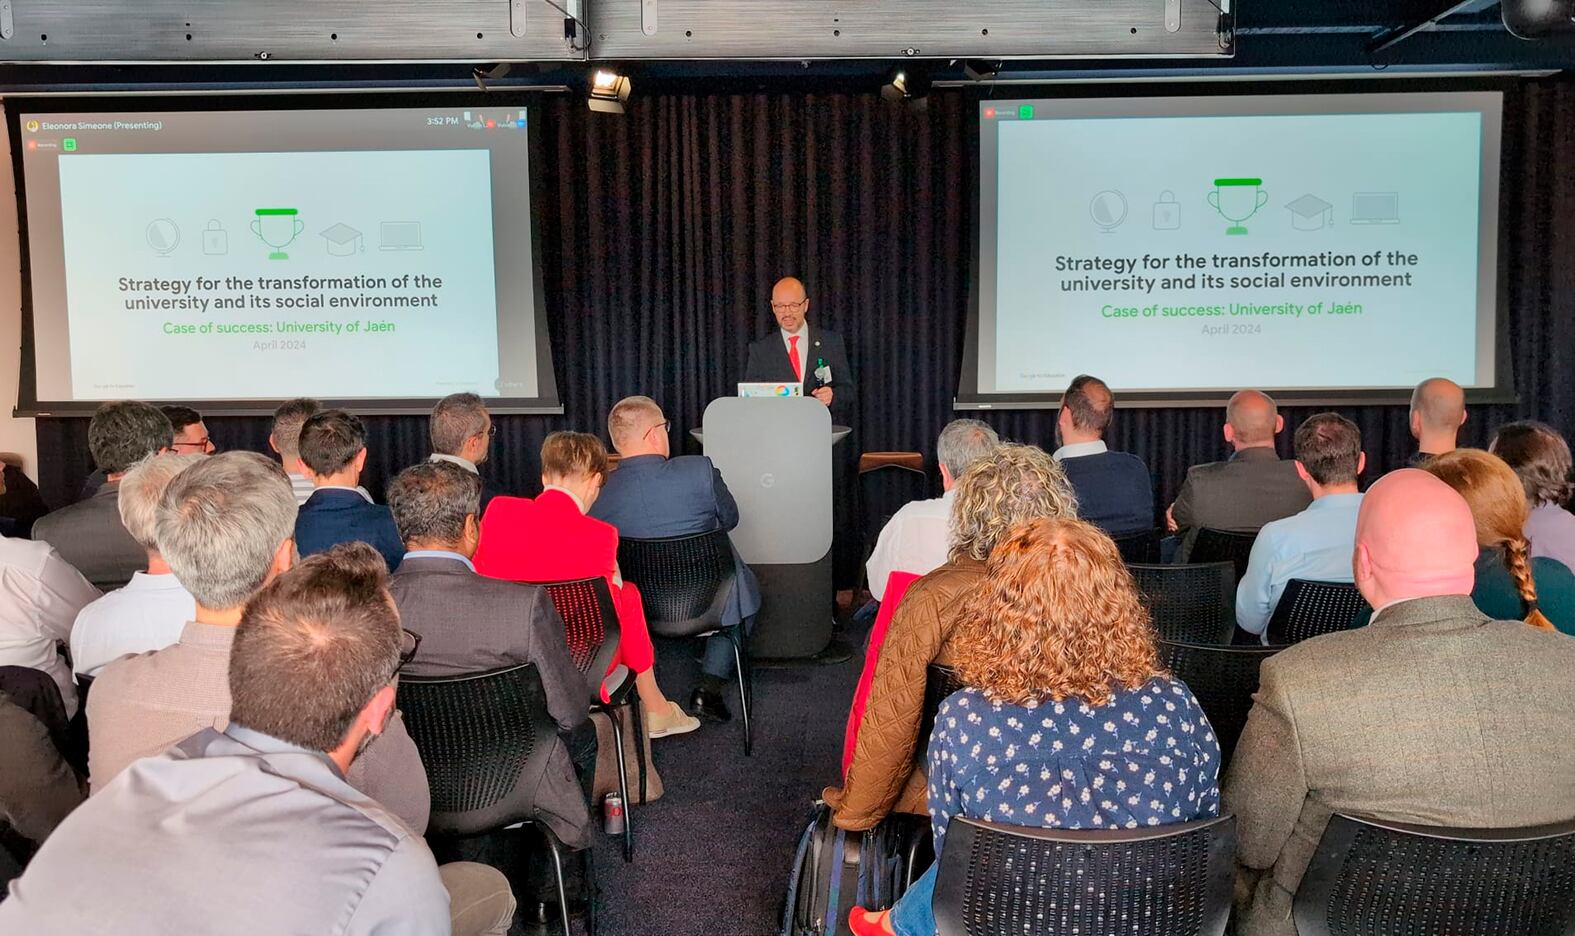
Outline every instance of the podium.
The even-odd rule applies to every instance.
[[[834,610],[832,567],[832,446],[849,432],[846,427],[833,427],[827,406],[810,397],[754,398],[729,397],[716,399],[704,411],[702,440],[704,453],[717,466],[738,504],[741,520],[731,535],[735,548],[756,574],[762,591],[762,604],[751,640],[751,654],[762,659],[813,657],[830,643]]]

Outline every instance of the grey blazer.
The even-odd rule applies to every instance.
[[[135,572],[147,569],[148,554],[132,537],[122,524],[118,508],[118,481],[104,483],[91,497],[51,513],[35,522],[31,539],[48,542],[95,587],[107,591],[127,585]]]
[[[1575,639],[1516,621],[1490,621],[1463,595],[1410,600],[1384,609],[1368,627],[1318,637],[1295,645],[1264,662],[1259,691],[1224,784],[1224,808],[1238,819],[1238,936],[1293,936],[1297,932],[1290,915],[1293,896],[1333,811],[1436,826],[1499,828],[1559,822],[1575,818],[1575,746],[1568,742],[1575,719],[1575,696],[1566,687],[1575,665]]]
[[[1172,514],[1183,537],[1178,553],[1178,561],[1186,562],[1199,529],[1208,528],[1237,532],[1257,532],[1264,524],[1299,513],[1311,503],[1311,495],[1297,473],[1293,461],[1281,460],[1273,448],[1243,449],[1230,459],[1191,467],[1174,503]]]

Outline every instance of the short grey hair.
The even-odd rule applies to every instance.
[[[663,417],[663,412],[659,404],[652,398],[645,396],[629,396],[617,402],[609,413],[607,421],[609,438],[616,450],[622,451],[628,443],[634,442],[639,435],[649,430],[650,426],[641,424],[653,418],[659,422]]]
[[[994,450],[1000,441],[995,430],[980,420],[969,418],[960,418],[952,421],[945,426],[940,434],[937,447],[938,460],[954,480],[959,479],[974,461]]]
[[[156,512],[156,545],[179,582],[194,596],[198,605],[211,609],[240,608],[265,582],[278,546],[293,537],[297,508],[290,480],[278,464],[258,453],[235,451],[212,456],[180,473],[166,488]]]
[[[103,404],[94,413],[88,428],[88,445],[96,466],[107,474],[120,474],[144,457],[172,447],[174,430],[169,418],[158,408],[148,403],[137,401],[116,401]]]
[[[466,516],[479,516],[481,487],[479,475],[453,463],[439,461],[420,464],[404,469],[388,487],[388,502],[401,539],[406,543],[456,544],[464,537]]]
[[[467,440],[486,431],[490,421],[489,412],[481,397],[474,393],[464,392],[449,395],[438,402],[433,408],[430,419],[430,437],[434,452],[457,456]]]
[[[162,453],[148,456],[127,470],[120,483],[118,495],[118,508],[122,524],[144,550],[157,551],[156,532],[157,509],[163,494],[171,481],[187,469],[207,458],[205,454]]]

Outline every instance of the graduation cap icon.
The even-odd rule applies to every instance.
[[[359,252],[361,245],[362,232],[344,223],[336,223],[319,234],[326,239],[328,254],[334,256],[351,256]]]
[[[1291,211],[1293,228],[1306,231],[1319,230],[1332,225],[1332,205],[1324,200],[1311,194],[1305,194],[1284,206]]]

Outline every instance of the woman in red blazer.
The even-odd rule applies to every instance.
[[[489,502],[480,526],[480,542],[473,561],[479,574],[512,581],[550,582],[602,576],[607,580],[616,606],[621,634],[616,662],[634,672],[649,735],[654,738],[694,731],[700,723],[663,695],[654,674],[654,651],[638,590],[633,584],[622,581],[617,564],[618,535],[615,527],[586,515],[601,489],[608,467],[607,452],[598,438],[588,434],[560,431],[548,435],[541,450],[543,493],[534,499],[498,495]]]

